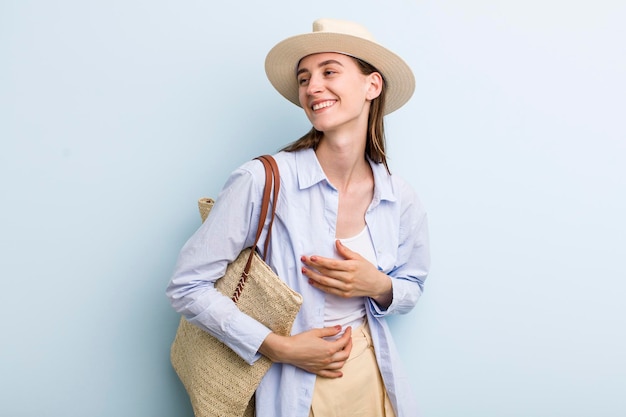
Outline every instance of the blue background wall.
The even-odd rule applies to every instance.
[[[424,297],[412,314],[394,319],[392,325],[426,417],[626,416],[625,298],[626,292],[626,80],[626,5],[619,1],[371,1],[266,2],[152,1],[4,0],[0,1],[0,269],[2,288],[0,292],[0,415],[14,417],[152,417],[193,416],[183,390],[169,364],[169,349],[178,321],[163,293],[179,249],[200,222],[195,203],[200,196],[215,196],[229,172],[246,159],[276,150],[309,128],[300,110],[280,97],[266,81],[262,64],[267,50],[282,38],[309,30],[316,17],[347,18],[365,23],[380,41],[404,56],[416,71],[417,89],[411,103],[387,119],[392,170],[412,182],[430,211],[433,267]]]

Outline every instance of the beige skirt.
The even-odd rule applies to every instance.
[[[380,374],[375,356],[368,324],[366,323],[353,331],[352,338],[352,350],[348,360],[342,369],[343,374],[342,378],[332,378],[317,377],[309,417],[348,417],[352,416],[365,417],[396,417]]]

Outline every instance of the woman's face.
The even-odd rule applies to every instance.
[[[364,75],[353,58],[339,53],[320,53],[307,56],[300,61],[297,71],[297,80],[299,87],[299,101],[307,116],[316,129],[325,133],[347,129],[361,129],[367,125],[370,101],[379,95],[382,84],[382,79],[379,73]]]

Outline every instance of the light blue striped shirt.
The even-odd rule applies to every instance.
[[[251,364],[259,358],[258,348],[271,330],[239,311],[232,301],[215,290],[213,283],[223,275],[227,265],[237,257],[241,250],[253,244],[257,227],[264,184],[264,170],[261,162],[253,160],[245,163],[231,174],[217,198],[208,218],[182,248],[167,293],[175,310],[183,315],[191,322],[212,333]],[[373,241],[378,269],[392,277],[393,301],[387,309],[381,309],[372,299],[367,299],[367,314],[377,359],[385,385],[398,417],[415,417],[417,413],[414,395],[402,367],[385,318],[389,314],[409,312],[415,305],[422,292],[430,264],[426,213],[414,190],[396,175],[388,175],[384,165],[370,162],[374,176],[374,196],[365,217]],[[291,331],[295,334],[324,325],[324,294],[310,285],[301,272],[300,256],[313,254],[334,258],[335,231],[338,207],[338,191],[326,178],[313,149],[294,152],[280,152],[274,156],[280,168],[281,189],[267,262],[286,283],[303,296],[304,302]],[[316,376],[291,365],[273,364],[256,391],[257,417],[308,417]],[[260,241],[265,240],[265,230]]]

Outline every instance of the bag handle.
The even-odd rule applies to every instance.
[[[280,186],[280,177],[277,163],[271,155],[263,155],[256,158],[263,163],[265,171],[265,184],[261,208],[261,212],[254,244],[251,251],[237,286],[231,298],[233,302],[237,303],[247,279],[258,242],[262,233],[264,224],[268,214],[270,204],[270,200],[272,200],[270,221],[268,227],[268,232],[264,246],[263,261],[267,255],[273,222],[274,220]],[[272,197],[272,188],[273,190],[273,200]]]
[[[276,207],[278,202],[278,198],[280,187],[280,178],[277,164],[273,157],[269,155],[264,155],[256,159],[260,159],[264,164],[266,176],[266,190],[268,187],[267,177],[272,174],[273,186],[273,201],[270,221],[268,227],[268,232],[266,240],[265,239],[263,260],[265,261],[265,257],[267,256],[273,223],[275,216]],[[262,223],[260,223],[257,233],[259,239],[262,228]],[[268,170],[268,162],[271,170]],[[265,218],[263,214],[259,217]],[[264,204],[266,207],[267,212],[267,204]]]

